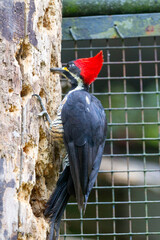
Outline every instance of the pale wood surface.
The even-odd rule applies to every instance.
[[[31,96],[34,93],[40,94],[53,120],[61,98],[61,94],[59,78],[50,73],[49,67],[60,66],[61,36],[61,1],[38,0],[22,1],[19,2],[2,0],[2,11],[3,9],[1,36],[0,35],[1,63],[0,74],[1,78],[0,87],[0,177],[0,240],[31,239],[45,240],[47,234],[48,224],[43,215],[44,205],[52,190],[57,179],[58,169],[60,160],[58,147],[54,144],[48,136],[45,122],[37,117],[40,110],[39,104],[36,98]]]

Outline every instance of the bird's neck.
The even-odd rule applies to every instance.
[[[80,77],[77,77],[76,80],[76,84],[72,84],[72,86],[71,90],[82,90],[89,91],[89,87],[86,83],[85,85],[83,81]]]

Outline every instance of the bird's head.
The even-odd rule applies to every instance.
[[[62,75],[71,83],[73,89],[74,88],[78,86],[84,87],[82,86],[86,86],[88,89],[88,87],[97,77],[102,67],[103,63],[103,53],[101,50],[96,56],[88,58],[83,58],[72,61],[69,62],[66,67],[60,68],[52,68],[50,69],[52,73],[53,72],[58,73]]]

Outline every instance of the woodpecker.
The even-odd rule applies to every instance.
[[[66,67],[60,68],[50,68],[51,72],[58,73],[64,76],[71,84],[71,89],[62,101],[59,107],[56,119],[52,122],[47,112],[42,103],[40,96],[33,94],[39,98],[43,110],[40,116],[45,115],[50,124],[50,129],[55,137],[63,138],[67,154],[68,163],[59,178],[55,189],[47,203],[44,215],[50,218],[51,227],[49,240],[58,240],[60,221],[68,201],[71,195],[74,195],[77,201],[79,210],[85,212],[86,207],[89,195],[93,187],[96,180],[102,157],[104,147],[107,128],[107,125],[105,112],[100,102],[96,97],[89,93],[89,87],[92,82],[94,82],[102,67],[103,63],[103,54],[101,50],[96,56],[88,58],[83,58],[72,61],[69,62]]]

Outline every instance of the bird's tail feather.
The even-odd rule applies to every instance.
[[[52,240],[56,240],[58,239],[60,223],[63,213],[69,199],[70,195],[67,190],[67,186],[70,173],[70,171],[69,167],[66,167],[59,179],[57,183],[55,191],[52,194],[49,200],[48,200],[46,209],[44,213],[45,216],[50,218],[51,226],[50,235],[49,239]]]

